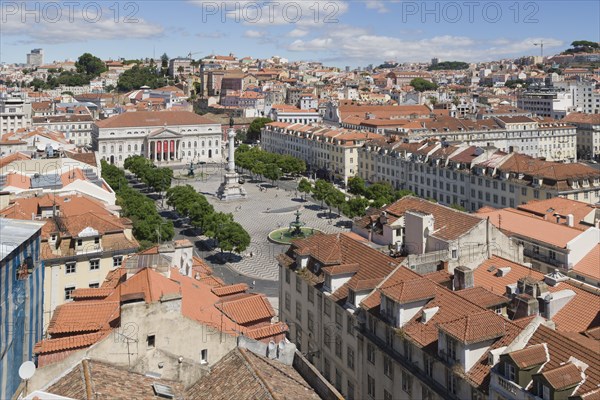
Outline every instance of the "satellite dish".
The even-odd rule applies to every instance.
[[[19,369],[19,375],[21,379],[25,380],[29,380],[34,374],[36,370],[36,368],[35,364],[31,361],[24,361],[26,362],[22,363]]]

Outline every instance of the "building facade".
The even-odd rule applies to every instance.
[[[0,245],[0,277],[2,284],[0,288],[0,299],[1,303],[0,314],[1,327],[0,334],[0,398],[11,398],[22,381],[17,371],[22,362],[33,360],[33,345],[42,338],[42,301],[44,281],[44,267],[40,256],[41,242],[41,230],[44,224],[37,221],[24,221],[0,218],[0,234],[2,238]]]
[[[0,93],[0,135],[15,131],[22,128],[27,128],[31,126],[32,111],[31,107],[31,103],[26,93],[11,92],[9,93]]]
[[[135,155],[141,155],[155,162],[177,164],[203,161],[208,162],[221,162],[222,156],[221,125],[191,112],[169,111],[163,112],[129,112],[95,123],[92,129],[92,138],[93,148],[98,151],[101,158],[111,163],[121,166],[127,157]]]

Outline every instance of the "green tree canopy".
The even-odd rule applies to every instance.
[[[222,252],[225,251],[240,253],[247,249],[251,242],[251,238],[241,225],[235,222],[228,222],[221,226],[215,237]]]
[[[76,70],[81,74],[89,75],[91,78],[96,77],[107,70],[107,68],[105,64],[100,58],[96,57],[89,53],[85,53],[80,56],[75,64]]]
[[[299,192],[304,193],[305,195],[311,192],[312,188],[312,184],[305,178],[302,178],[299,183],[297,188]],[[304,198],[305,200],[307,199],[305,198]]]
[[[411,80],[410,85],[411,86],[417,91],[422,92],[426,91],[435,90],[438,88],[438,85],[432,82],[422,78],[413,78],[415,79]]]
[[[141,67],[136,65],[122,74],[119,78],[117,86],[120,91],[129,91],[138,89],[143,86],[147,86],[153,89],[163,86],[168,83],[164,78],[158,76],[155,70],[149,67]]]
[[[261,118],[257,118],[253,120],[249,127],[247,134],[248,139],[251,140],[260,140],[260,137],[262,129],[267,123],[273,122],[270,118],[262,117]]]
[[[366,192],[366,187],[364,179],[358,176],[353,176],[355,177],[350,177],[348,180],[348,190],[351,194],[358,195],[364,195]]]

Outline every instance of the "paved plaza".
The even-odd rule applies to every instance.
[[[221,182],[221,169],[215,169],[195,179],[179,181],[173,184],[190,184],[200,192],[204,194],[217,211],[233,214],[235,221],[239,223],[247,230],[251,237],[251,245],[242,255],[241,260],[229,263],[228,266],[239,273],[253,278],[274,281],[278,280],[278,266],[275,256],[286,250],[288,246],[271,243],[267,237],[270,231],[287,226],[296,219],[294,213],[300,208],[302,222],[306,223],[306,227],[312,227],[327,233],[333,233],[349,231],[350,221],[344,217],[337,217],[334,209],[334,218],[328,219],[328,209],[320,210],[318,205],[309,200],[305,202],[299,200],[300,192],[296,197],[294,189],[272,188],[268,182],[259,183],[267,188],[262,190],[258,183],[245,176],[246,181],[244,185],[249,197],[245,200],[226,202],[221,201],[216,198],[216,193]],[[282,182],[281,186],[286,186],[290,188],[297,186],[294,182]],[[175,176],[181,173],[177,170]]]

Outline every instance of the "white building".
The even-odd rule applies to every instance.
[[[9,93],[0,93],[0,135],[3,135],[9,132],[13,132],[21,128],[27,128],[31,126],[31,118],[32,114],[31,103],[26,93],[14,92]]]
[[[43,49],[39,48],[35,49],[32,49],[30,53],[27,54],[27,65],[32,66],[34,67],[39,66],[44,64],[44,54]]]
[[[193,161],[218,162],[222,161],[221,146],[221,128],[220,124],[191,112],[169,111],[157,112],[146,111],[142,112],[129,112],[95,123],[92,132],[93,146],[101,158],[115,164],[122,166],[124,160],[129,156],[140,155],[157,162],[180,164]]]
[[[526,92],[517,99],[517,106],[525,110],[533,112],[539,116],[548,117],[555,119],[563,119],[573,108],[573,96],[571,92],[567,91],[534,91]]]

